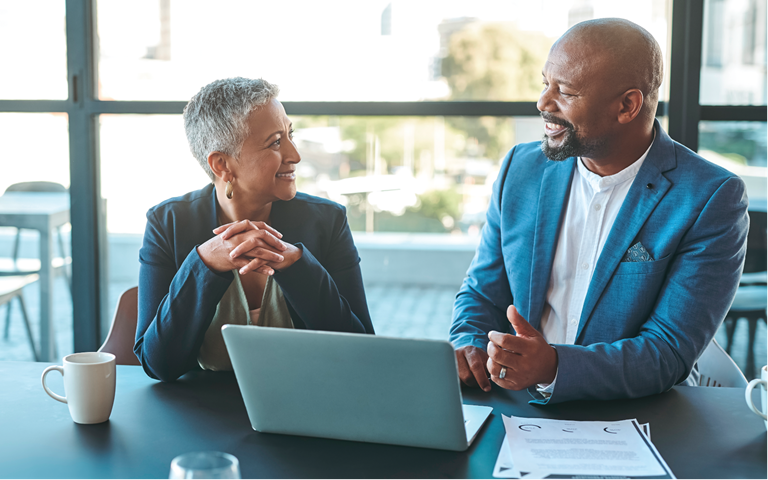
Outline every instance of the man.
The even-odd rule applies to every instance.
[[[462,382],[490,391],[490,380],[507,390],[528,388],[537,403],[552,403],[578,399],[633,398],[662,392],[681,382],[696,382],[695,361],[714,336],[734,297],[742,269],[748,226],[746,188],[740,178],[706,161],[671,139],[654,118],[662,75],[661,48],[647,31],[624,19],[600,19],[580,23],[570,29],[552,47],[543,71],[543,90],[537,105],[545,122],[542,144],[518,144],[504,159],[494,188],[480,245],[455,302],[451,334]]]

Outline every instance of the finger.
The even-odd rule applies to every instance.
[[[505,350],[522,354],[528,353],[529,342],[531,341],[529,337],[519,336],[494,331],[490,331],[488,335],[491,342],[497,346]]]
[[[241,220],[243,221],[235,222],[231,223],[227,228],[221,235],[223,240],[227,240],[235,235],[243,232],[247,230],[253,229],[251,222],[247,220]]]
[[[282,234],[271,226],[264,222],[258,221],[260,222],[253,222],[258,228],[259,229],[267,230],[268,231],[273,235],[278,238],[282,238]]]
[[[231,223],[224,224],[219,226],[214,229],[213,228],[213,233],[217,235],[225,230],[230,226],[237,222],[229,222]]]
[[[257,258],[252,260],[246,265],[239,269],[239,274],[244,275],[252,271],[256,271],[260,269],[264,274],[271,275],[275,272],[273,269],[265,264],[266,262],[261,259]]]
[[[455,350],[456,355],[457,365],[460,379],[465,385],[474,387],[478,386],[477,382],[470,368],[464,353],[460,350]]]
[[[254,270],[257,274],[258,273],[265,275],[270,275],[270,276],[274,274],[274,269],[268,265],[264,265]]]
[[[467,358],[470,369],[479,387],[487,392],[492,388],[488,377],[488,373],[486,369],[486,355],[478,353],[483,351],[478,349],[479,350],[473,350]]]
[[[491,342],[488,345],[487,352],[490,359],[501,366],[504,366],[513,369],[521,359],[520,355],[513,351],[508,351]]]
[[[487,364],[488,372],[489,370],[490,380],[505,389],[512,390],[520,390],[522,388],[517,380],[516,372],[509,367],[506,367],[498,364],[489,357]],[[506,368],[505,376],[503,379],[499,377],[503,368]]]
[[[230,256],[234,258],[238,256],[243,255],[257,248],[265,248],[269,250],[277,250],[277,252],[283,252],[287,248],[283,242],[276,238],[270,233],[264,230],[260,230],[252,234],[238,245],[230,252]]]
[[[284,257],[279,253],[275,252],[258,239],[250,239],[236,246],[230,253],[230,258],[236,258],[242,256],[248,258],[261,258],[267,261],[278,263],[284,261]]]
[[[519,313],[514,305],[510,305],[507,310],[507,318],[517,335],[524,336],[540,336],[539,332],[530,325]]]

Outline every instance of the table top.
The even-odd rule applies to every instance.
[[[44,192],[8,192],[0,196],[0,214],[37,215],[49,215],[69,210],[70,206],[70,197],[69,193],[59,192],[60,193]]]
[[[71,421],[67,407],[45,395],[39,379],[47,363],[0,362],[0,478],[167,478],[172,458],[189,451],[216,450],[231,453],[240,460],[242,478],[438,478],[490,478],[504,433],[501,415],[579,420],[616,420],[633,418],[650,423],[652,440],[677,478],[766,478],[766,424],[746,407],[742,388],[676,387],[663,394],[632,400],[597,402],[571,402],[543,407],[528,405],[528,392],[510,392],[496,387],[490,394],[474,389],[464,389],[464,403],[493,406],[494,411],[467,452],[455,452],[284,435],[259,433],[252,431],[236,381],[231,373],[194,372],[173,383],[161,383],[148,378],[140,367],[122,366],[117,367],[117,390],[115,404],[109,422],[97,425],[78,425]],[[55,372],[48,375],[48,384],[55,392],[63,393],[61,377]]]

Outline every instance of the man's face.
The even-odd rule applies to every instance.
[[[611,102],[618,98],[611,87],[610,77],[605,68],[606,62],[582,43],[574,41],[569,42],[560,40],[553,46],[542,72],[544,88],[537,105],[545,122],[545,134],[541,144],[542,151],[551,160],[561,161],[573,156],[579,156],[591,159],[601,158],[607,154],[613,122],[609,114]]]

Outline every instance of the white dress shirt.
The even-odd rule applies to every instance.
[[[613,175],[602,177],[590,171],[585,167],[581,158],[577,160],[577,174],[573,175],[566,209],[562,222],[551,273],[544,309],[542,314],[540,330],[549,344],[574,344],[585,299],[595,267],[603,247],[626,196],[653,143],[641,157],[623,170]],[[554,381],[547,386],[541,384],[538,390],[547,397],[554,389]]]

